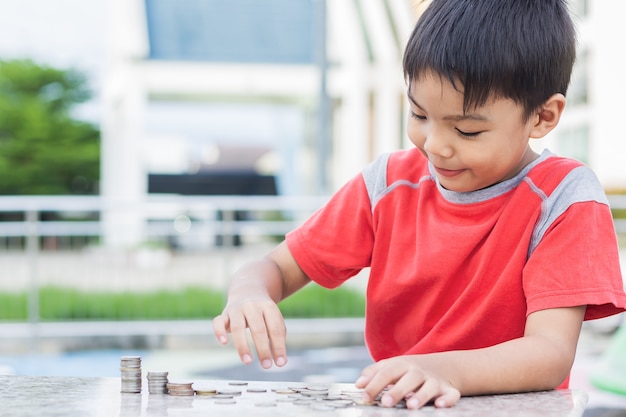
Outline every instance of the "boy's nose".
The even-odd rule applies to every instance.
[[[426,137],[424,145],[424,149],[427,153],[441,157],[448,158],[452,156],[454,152],[454,150],[451,145],[446,139],[444,135],[438,134],[435,132],[430,132]]]

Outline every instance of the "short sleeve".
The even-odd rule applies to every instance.
[[[341,188],[329,201],[326,205],[313,214],[302,226],[287,234],[286,239],[287,244],[296,261],[310,279],[325,287],[334,288],[370,265],[374,236],[372,228],[372,218],[371,205],[362,175],[358,175]]]
[[[605,204],[594,201],[582,201],[572,205],[554,220],[529,258],[523,272],[524,288],[527,299],[527,314],[543,309],[587,305],[585,320],[596,319],[623,312],[626,307],[626,299],[619,261],[619,254],[615,231],[609,207]]]

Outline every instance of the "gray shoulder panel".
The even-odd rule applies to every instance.
[[[362,174],[368,194],[372,209],[381,194],[383,194],[387,186],[387,167],[390,154],[386,153],[377,158],[361,172]]]
[[[529,249],[529,257],[541,240],[546,232],[558,217],[559,217],[571,206],[576,203],[595,201],[599,203],[608,205],[608,201],[602,187],[593,171],[586,166],[581,166],[574,169],[566,176],[552,193],[548,196],[527,178],[524,179],[529,185],[542,199],[541,215],[535,226]]]

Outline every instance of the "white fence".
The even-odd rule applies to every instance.
[[[0,198],[0,257],[0,291],[25,291],[28,295],[28,316],[31,323],[39,320],[38,290],[43,284],[90,290],[148,290],[195,285],[224,287],[234,268],[246,258],[259,256],[260,251],[265,251],[323,204],[326,199],[317,197],[212,197],[164,196],[150,197],[140,202],[107,202],[98,197],[77,197],[13,196]],[[102,218],[130,211],[136,213],[142,221],[140,239],[132,247],[110,247],[104,242],[108,227]]]
[[[28,295],[28,313],[30,321],[38,322],[38,291],[42,285],[58,285],[91,290],[129,290],[180,287],[186,285],[206,285],[223,288],[235,268],[247,259],[255,257],[272,246],[286,233],[299,224],[325,202],[325,197],[249,197],[239,196],[217,197],[160,196],[133,203],[125,202],[111,203],[103,201],[100,197],[41,197],[0,197],[0,268],[0,291],[26,291]],[[141,244],[131,248],[109,248],[101,242],[106,231],[101,219],[108,214],[130,210],[140,214],[143,220]],[[626,210],[626,196],[610,196],[610,203],[613,208]],[[626,234],[626,220],[617,218],[615,222],[618,232]],[[364,285],[358,280],[355,285]]]

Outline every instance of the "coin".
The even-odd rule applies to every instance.
[[[281,390],[275,390],[274,392],[277,394],[294,394],[297,392],[291,389],[283,390],[285,389],[283,389]]]
[[[167,390],[170,395],[179,396],[192,396],[196,393],[192,387],[193,382],[168,382],[166,385]]]
[[[236,395],[241,395],[242,393],[242,391],[240,390],[228,389],[219,389],[218,392],[219,394]]]
[[[215,389],[195,389],[195,393],[200,396],[216,396],[217,394],[217,390]]]
[[[140,356],[122,356],[120,359],[120,372],[121,386],[120,391],[123,393],[140,393],[142,388],[142,381],[141,358]]]
[[[236,401],[233,399],[219,399],[215,401],[215,404],[220,404],[224,405],[229,404],[236,404]]]

